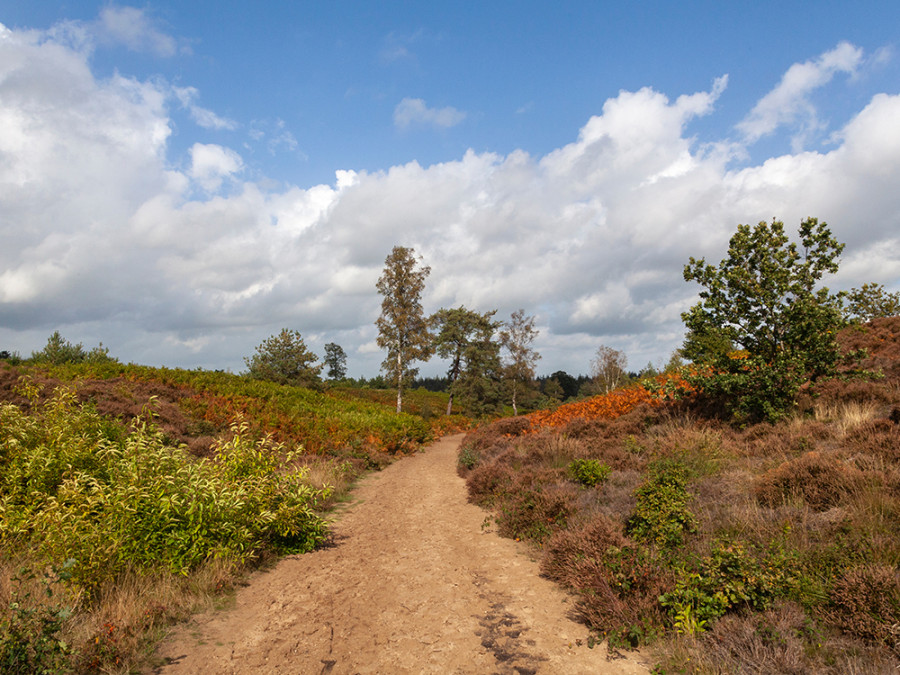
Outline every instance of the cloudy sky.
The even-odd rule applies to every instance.
[[[877,282],[900,291],[900,2],[847,3],[771,2],[332,2],[265,3],[155,0],[137,5],[80,1],[0,2],[0,348],[30,355],[55,330],[89,348],[102,341],[117,358],[144,364],[241,370],[257,344],[283,327],[296,328],[319,355],[328,341],[344,346],[351,376],[374,376],[383,357],[376,346],[374,322],[381,305],[374,284],[393,245],[413,246],[430,268],[425,311],[460,305],[506,318],[518,307],[537,317],[541,372],[587,373],[592,355],[601,343],[625,351],[633,370],[666,360],[684,336],[679,314],[696,300],[697,287],[683,282],[681,269],[691,255],[719,261],[737,224],[782,219],[792,232],[806,215],[824,219],[847,246],[832,289]],[[422,372],[439,373],[443,366],[435,361]]]

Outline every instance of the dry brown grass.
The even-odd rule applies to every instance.
[[[18,558],[0,561],[0,607],[9,609],[12,591],[17,592],[20,602],[24,597],[29,609],[50,606],[62,606],[74,610],[72,617],[64,623],[58,638],[72,646],[76,660],[71,664],[74,672],[101,672],[116,675],[131,672],[147,655],[147,651],[165,628],[195,612],[220,605],[240,576],[240,570],[219,561],[208,562],[190,576],[125,574],[102,587],[89,605],[85,604],[84,595],[60,583],[50,584],[54,596],[48,597],[40,577],[22,582],[14,580],[22,566],[35,570],[35,563]]]
[[[847,433],[874,419],[878,412],[879,406],[870,399],[862,401],[836,402],[817,402],[813,408],[813,416],[817,421],[831,423],[837,431],[837,435],[841,438],[845,437]]]
[[[763,613],[734,614],[723,617],[707,632],[696,638],[681,636],[665,643],[664,649],[656,649],[660,673],[688,673],[696,675],[888,675],[896,672],[900,663],[890,651],[815,625],[797,603],[786,602]]]

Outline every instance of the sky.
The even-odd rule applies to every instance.
[[[374,343],[381,299],[374,286],[394,245],[411,247],[431,269],[422,301],[426,312],[461,306],[505,319],[520,308],[537,320],[538,373],[586,373],[601,344],[625,352],[631,370],[665,363],[684,338],[680,315],[696,302],[699,288],[682,280],[689,257],[720,261],[738,224],[780,219],[793,234],[804,217],[819,217],[845,245],[840,271],[826,282],[834,291],[876,282],[900,291],[900,6],[899,2],[527,2],[261,2],[152,0],[144,3],[0,1],[0,348],[29,356],[56,330],[73,343],[104,346],[123,362],[241,372],[258,344],[284,327],[299,331],[319,356],[330,341],[345,348],[350,376],[374,377],[385,354]],[[441,375],[446,365],[436,359],[420,367],[425,375]]]

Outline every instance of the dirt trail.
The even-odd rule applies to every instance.
[[[455,474],[456,452],[460,437],[450,437],[363,480],[354,493],[357,500],[333,526],[335,545],[309,554],[287,558],[270,571],[254,576],[250,584],[238,591],[235,606],[228,611],[201,615],[177,630],[156,652],[165,664],[150,672],[162,675],[272,673],[331,675],[424,673],[457,674],[614,674],[648,673],[647,668],[632,657],[607,662],[605,647],[587,648],[587,628],[567,618],[567,595],[538,575],[538,564],[528,558],[525,547],[483,528],[486,512],[466,502],[464,481]]]

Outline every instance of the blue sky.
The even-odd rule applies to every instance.
[[[461,305],[506,316],[519,307],[538,317],[542,371],[586,372],[600,343],[625,351],[632,369],[666,360],[681,339],[680,315],[698,292],[681,280],[681,267],[690,255],[721,259],[736,224],[780,217],[793,229],[808,214],[827,220],[847,247],[835,288],[876,281],[896,290],[900,276],[900,201],[895,178],[900,159],[900,4],[895,2],[615,3],[248,3],[199,1],[190,3],[0,2],[0,150],[7,166],[0,171],[0,348],[30,353],[54,330],[90,346],[102,340],[116,357],[143,363],[239,370],[255,345],[284,326],[300,330],[315,351],[334,340],[347,349],[351,374],[374,376],[382,356],[374,346],[375,280],[393,244],[413,245],[432,269],[425,309]]]

